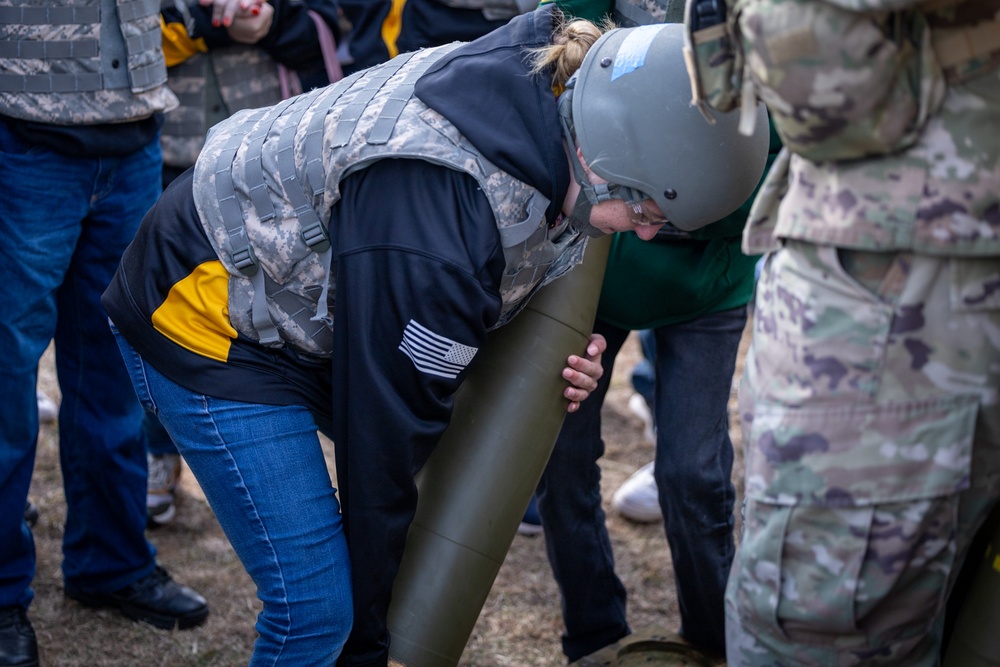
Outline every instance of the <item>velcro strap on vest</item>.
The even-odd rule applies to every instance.
[[[532,196],[528,205],[525,218],[521,222],[508,226],[499,228],[502,247],[509,248],[521,245],[538,229],[545,216],[550,200],[540,193],[536,191]]]
[[[87,92],[103,90],[101,74],[95,73],[91,74],[76,74],[54,75],[50,74],[24,75],[0,74],[0,92],[47,93]]]
[[[416,65],[392,92],[389,98],[383,106],[366,139],[367,143],[371,145],[381,145],[387,142],[406,104],[411,97],[416,82],[434,63],[438,62],[438,58],[428,58]],[[437,53],[445,55],[461,44],[456,42],[439,48]]]
[[[269,122],[259,122],[247,137],[248,143],[244,164],[243,173],[251,202],[260,222],[266,222],[276,217],[276,213],[263,176],[263,166],[261,157],[262,147],[274,122],[293,102],[297,98],[289,98],[269,109]]]
[[[326,118],[338,99],[365,73],[361,71],[341,80],[334,85],[323,90],[326,96],[323,102],[325,106],[325,111],[318,111],[312,116],[306,130],[304,141],[304,161],[307,184],[314,197],[322,194],[325,189],[325,171],[322,152]]]
[[[129,83],[134,91],[139,92],[143,92],[159,86],[167,77],[167,67],[162,60],[151,64],[133,68],[128,71],[129,79]],[[110,89],[106,84],[105,89]]]
[[[21,59],[71,59],[96,58],[99,54],[99,41],[91,39],[84,39],[80,40],[67,40],[41,41],[28,40],[0,41],[0,58]]]
[[[130,2],[122,3],[117,5],[117,9],[120,20],[125,21],[133,21],[150,16],[154,15],[159,13],[159,0],[133,0]]]
[[[307,319],[299,316],[304,312],[311,312],[308,305],[300,296],[283,288],[268,276],[264,275],[262,282],[264,294],[274,303],[291,319],[304,329],[305,336],[319,343],[321,348],[329,349],[332,335],[328,309],[323,309],[323,317]],[[261,321],[264,330],[258,329],[261,343],[266,345],[277,344],[281,343],[280,335],[277,328],[271,320],[269,315],[265,321]],[[329,280],[322,290],[323,295],[328,295]],[[318,301],[325,303],[325,296],[321,296]],[[257,315],[255,311],[254,322],[258,323]],[[256,278],[254,282],[256,288]]]
[[[364,110],[377,93],[394,74],[411,58],[418,52],[411,52],[395,58],[376,70],[365,83],[354,99],[343,111],[338,121],[336,130],[331,142],[331,148],[339,148],[345,146],[350,139]]]
[[[219,155],[215,167],[216,194],[218,198],[220,213],[230,243],[231,257],[236,269],[246,276],[253,276],[259,269],[256,258],[248,242],[241,208],[237,199],[231,171],[232,162],[245,136],[238,134],[234,134],[228,138]],[[247,122],[256,123],[264,116],[266,110],[259,110],[248,115]]]
[[[78,25],[95,24],[100,22],[100,10],[99,6],[73,7],[8,7],[0,7],[0,23],[18,25]]]
[[[259,344],[267,346],[280,343],[280,336],[276,326],[270,317],[268,311],[266,293],[266,271],[257,271],[250,277],[254,288],[254,293],[252,307],[252,322],[259,336]]]
[[[42,93],[94,92],[105,88],[105,83],[99,71],[78,73],[58,74],[43,73],[33,74],[16,74],[0,73],[0,92],[11,93]],[[45,59],[95,59],[99,57],[99,43],[94,39],[40,41],[32,40],[7,39],[0,42],[0,58]],[[100,8],[96,6],[82,7],[0,7],[0,23],[12,25],[50,25],[57,26],[88,25],[100,23]]]
[[[138,53],[159,48],[162,43],[162,38],[159,31],[150,31],[131,36],[126,39],[126,45],[127,51],[131,54]]]
[[[263,173],[262,148],[275,123],[293,103],[297,103],[278,137],[275,155],[284,193],[300,223],[300,235],[304,243],[314,252],[332,254],[328,229],[319,218],[307,191],[309,184],[300,182],[296,175],[294,137],[302,117],[313,105],[314,101],[330,91],[320,88],[298,97],[285,100],[271,109],[267,117],[257,124],[248,138],[248,145],[244,161],[244,177],[252,205],[262,223],[277,216]],[[291,317],[303,309],[301,302],[275,285],[264,271],[255,266],[253,274],[248,272],[251,263],[257,264],[250,245],[241,213],[238,223],[227,218],[230,213],[224,211],[223,216],[234,252],[233,259],[243,273],[251,277],[254,288],[251,318],[262,345],[280,344],[279,332],[268,312],[267,297],[274,299]],[[316,332],[309,333],[316,336],[326,325],[327,309],[324,300],[317,315]],[[219,167],[232,162],[231,156],[223,160],[225,149],[219,159]],[[237,226],[240,245],[239,261],[236,254]],[[327,299],[328,290],[324,288],[320,300]],[[325,118],[326,113],[319,113],[319,118]],[[329,264],[329,257],[325,257],[325,263]],[[268,284],[276,287],[269,290]]]
[[[960,78],[957,73],[961,66],[978,59],[990,59],[1000,55],[1000,18],[968,26],[953,28],[937,28],[932,31],[932,42],[934,51],[949,83],[951,83]]]
[[[276,158],[281,179],[281,184],[287,198],[300,222],[300,235],[304,243],[315,252],[322,253],[329,249],[331,245],[327,228],[319,218],[313,205],[313,200],[305,193],[310,184],[301,182],[296,175],[294,136],[302,117],[311,104],[303,101],[288,120],[279,137],[276,152]],[[313,99],[318,95],[311,95]]]

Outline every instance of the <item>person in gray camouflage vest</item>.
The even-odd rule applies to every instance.
[[[160,0],[169,87],[179,98],[179,106],[167,113],[161,132],[164,187],[195,163],[209,128],[239,110],[271,105],[296,92],[329,84],[331,76],[339,79],[339,72],[328,73],[326,65],[339,40],[338,6],[335,0],[273,0],[236,12],[228,25],[213,25],[217,4],[206,5],[196,1]],[[155,527],[170,523],[176,515],[175,495],[182,467],[176,448],[155,417],[147,413],[142,424],[147,444],[149,474],[147,494],[148,526]],[[321,43],[322,37],[331,39],[325,55]],[[334,57],[331,67],[340,67]],[[292,91],[292,84],[301,89]]]
[[[508,322],[537,290],[580,263],[589,236],[627,230],[648,239],[669,220],[688,229],[714,220],[688,179],[702,177],[692,159],[666,174],[646,163],[665,152],[641,150],[661,139],[645,130],[693,114],[706,131],[685,133],[689,147],[758,167],[731,179],[733,195],[744,199],[760,176],[767,145],[741,139],[732,125],[710,128],[685,104],[691,88],[684,78],[660,104],[644,104],[648,80],[665,66],[660,33],[601,32],[587,21],[569,22],[552,6],[519,17],[481,39],[413,52],[269,108],[239,112],[213,129],[194,169],[173,182],[144,221],[103,301],[113,321],[137,391],[176,442],[258,590],[263,605],[251,664],[387,665],[389,599],[416,504],[415,476],[451,421],[452,398],[489,331]],[[596,336],[563,369],[569,410],[575,410],[596,384],[605,340]],[[335,442],[339,502],[317,436],[317,427]]]
[[[198,593],[177,583],[156,562],[154,549],[145,538],[145,453],[140,427],[143,411],[134,394],[99,301],[142,217],[160,194],[159,130],[163,113],[177,104],[166,84],[157,2],[89,0],[80,2],[0,0],[0,188],[3,194],[0,228],[5,247],[0,265],[0,340],[5,354],[0,370],[0,613],[0,665],[26,667],[38,664],[37,640],[27,616],[36,561],[31,532],[24,518],[38,435],[35,388],[38,362],[53,338],[62,400],[59,415],[60,460],[67,504],[62,561],[65,595],[88,606],[116,606],[126,615],[166,628],[200,625],[208,615],[208,605]]]
[[[993,0],[878,1],[741,0],[725,3],[691,3],[688,17],[698,97],[710,105],[757,95],[767,103],[785,147],[756,201],[744,240],[745,252],[770,251],[758,285],[752,344],[739,397],[746,450],[745,525],[727,590],[728,664],[732,667],[787,665],[939,665],[945,605],[975,532],[1000,499],[1000,135],[1000,2]],[[728,48],[718,37],[726,24],[743,46],[727,63],[745,63],[745,72],[713,78],[711,50]],[[726,90],[732,80],[743,80],[743,90]]]
[[[304,80],[304,90],[329,84],[317,29],[310,12],[325,23],[335,40],[339,40],[338,6],[335,0],[311,0],[307,2],[288,0],[271,0],[248,11],[237,14],[229,26],[212,26],[212,7],[180,0],[160,0],[164,29],[164,48],[169,87],[178,97],[180,106],[166,114],[161,139],[164,156],[164,186],[195,163],[209,128],[237,111],[276,104],[285,96],[279,77],[279,62]]]

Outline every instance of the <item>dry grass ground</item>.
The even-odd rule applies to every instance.
[[[254,637],[253,623],[260,606],[253,587],[189,472],[183,477],[177,518],[170,526],[147,533],[158,550],[158,561],[182,581],[199,590],[210,602],[212,612],[204,627],[182,632],[166,632],[128,621],[115,612],[88,610],[63,597],[60,567],[60,547],[65,509],[58,460],[58,430],[52,425],[42,427],[30,498],[41,508],[41,518],[34,531],[39,567],[33,584],[37,595],[30,612],[47,667],[235,667],[247,664]],[[558,641],[562,627],[558,594],[545,555],[543,538],[516,536],[460,662],[462,667],[546,667],[566,664]],[[608,504],[608,523],[619,573],[630,593],[629,620],[634,629],[653,627],[668,631],[676,631],[678,618],[669,552],[660,524],[638,525],[617,517]],[[652,447],[643,440],[641,422],[626,409],[631,390],[627,373],[640,356],[633,337],[620,355],[604,410],[604,435],[608,449],[602,463],[604,497],[609,501],[612,493],[633,471],[651,459]],[[42,363],[40,385],[58,400],[50,349]],[[735,427],[732,431],[737,450],[736,479],[742,476],[742,459],[739,434]]]

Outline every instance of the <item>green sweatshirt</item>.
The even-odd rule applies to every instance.
[[[755,192],[739,209],[722,219],[692,234],[692,239],[676,240],[660,235],[645,243],[631,232],[616,234],[611,249],[598,309],[598,318],[625,329],[644,329],[678,323],[704,315],[746,305],[753,294],[754,273],[757,257],[744,255],[740,250],[742,233]],[[772,125],[766,172],[782,146]]]

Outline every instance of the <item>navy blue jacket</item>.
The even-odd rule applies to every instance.
[[[348,73],[378,64],[397,54],[456,41],[472,41],[505,24],[503,20],[487,20],[480,9],[454,9],[434,0],[406,0],[399,15],[398,35],[393,29],[392,0],[341,0],[341,6],[352,27],[349,39],[350,53],[355,61],[345,69]]]

